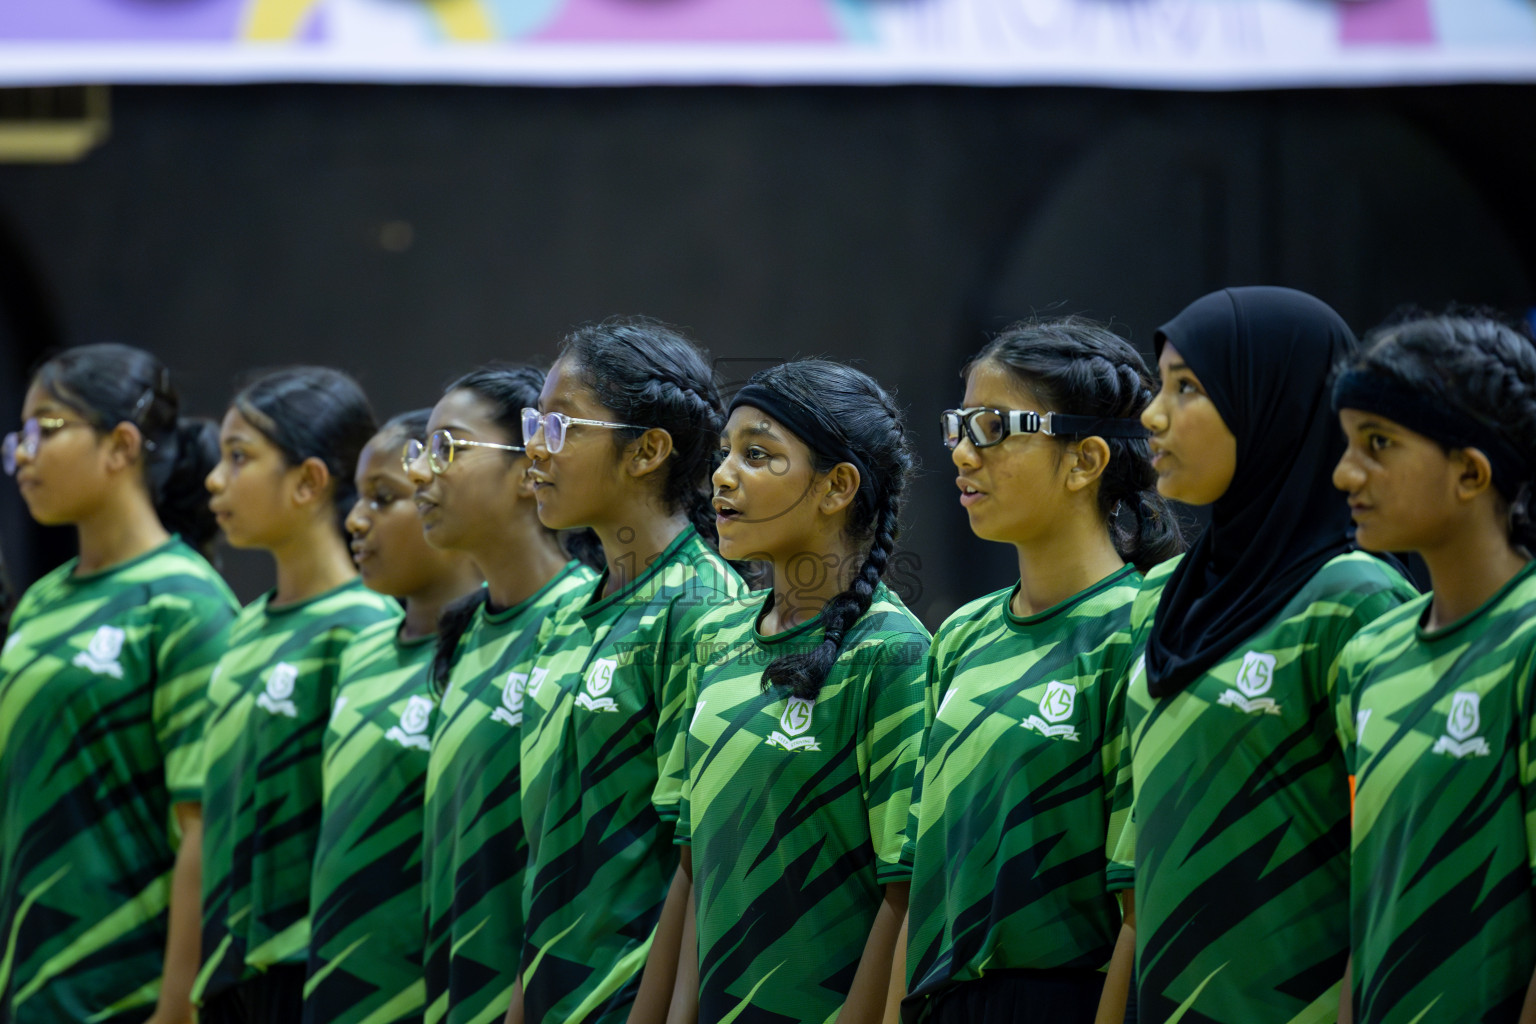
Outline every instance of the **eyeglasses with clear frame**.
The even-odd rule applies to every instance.
[[[941,415],[944,444],[949,449],[955,449],[962,439],[969,440],[976,449],[998,445],[1012,434],[1043,434],[1047,436],[1098,436],[1108,438],[1145,439],[1150,434],[1138,419],[1084,416],[982,407],[945,410]]]
[[[600,427],[610,429],[631,429],[642,430],[649,429],[637,425],[573,417],[560,412],[542,414],[536,409],[525,407],[522,411],[522,432],[525,445],[531,444],[542,428],[545,448],[552,454],[559,452],[563,447],[570,426],[577,425]]]
[[[0,445],[0,460],[7,475],[14,476],[18,468],[17,455],[24,454],[29,460],[35,459],[42,440],[72,426],[91,426],[86,422],[53,417],[34,417],[25,421],[20,430],[7,433]]]
[[[472,447],[496,449],[522,453],[526,450],[523,446],[454,438],[446,428],[433,431],[426,443],[414,438],[407,440],[402,450],[402,465],[408,474],[411,467],[425,452],[429,467],[434,475],[442,475],[453,464],[455,450]]]

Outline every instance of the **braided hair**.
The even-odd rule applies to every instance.
[[[451,382],[444,390],[445,395],[461,390],[471,391],[484,402],[494,422],[511,443],[522,444],[521,409],[536,406],[546,376],[544,370],[526,365],[490,364],[476,369]],[[477,612],[489,599],[489,589],[481,587],[449,604],[440,615],[430,678],[440,694],[448,681],[459,642]],[[602,547],[592,530],[564,531],[560,539],[567,554],[593,568],[600,568],[603,563]],[[412,436],[424,439],[430,414],[429,410]],[[508,460],[514,458],[513,453],[503,453]]]
[[[203,480],[218,462],[217,426],[206,420],[180,417],[178,396],[166,367],[153,354],[119,343],[100,343],[69,349],[47,360],[38,368],[33,382],[50,396],[86,417],[97,431],[109,431],[123,421],[136,425],[143,439],[141,458],[151,500],[164,529],[178,535],[200,551],[217,535],[217,524],[209,507]]]
[[[1137,418],[1150,402],[1152,382],[1143,358],[1129,342],[1089,318],[1073,317],[1025,320],[1010,326],[989,343],[961,372],[965,378],[981,364],[992,363],[1009,371],[1046,409],[1064,414],[1111,418]],[[1158,493],[1147,440],[1137,438],[1101,438],[1110,448],[1110,460],[1099,482],[1098,505],[1118,554],[1142,571],[1185,550],[1177,519],[1167,500]]]
[[[1475,311],[1442,315],[1418,315],[1368,333],[1352,368],[1382,375],[1445,406],[1491,431],[1523,457],[1527,467],[1536,467],[1536,345],[1528,334],[1489,311]],[[1508,534],[1511,545],[1536,553],[1536,525],[1531,508],[1533,483],[1527,471],[1520,479],[1494,482],[1499,494],[1508,506]]]
[[[846,365],[822,360],[795,360],[755,374],[746,385],[771,392],[776,402],[805,411],[807,416],[823,424],[839,444],[862,462],[860,486],[850,507],[845,530],[866,552],[848,587],[823,606],[818,616],[823,632],[821,641],[809,650],[783,655],[768,665],[762,676],[762,687],[785,686],[792,696],[814,700],[838,657],[847,634],[868,609],[894,551],[905,492],[916,462],[898,409],[891,395],[869,376]],[[826,473],[844,459],[833,452],[819,449],[815,438],[799,438],[810,447],[816,473]]]
[[[562,358],[571,360],[583,382],[617,420],[644,426],[614,430],[616,447],[622,448],[649,428],[666,429],[674,447],[666,468],[661,497],[668,510],[684,512],[701,535],[712,544],[718,542],[708,483],[726,416],[706,352],[674,328],[646,317],[625,317],[582,326],[568,334],[562,344]]]

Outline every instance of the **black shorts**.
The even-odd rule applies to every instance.
[[[275,966],[259,977],[240,984],[205,1001],[197,1016],[199,1024],[298,1024],[302,1015],[304,985],[306,978],[306,965],[284,964]]]
[[[934,997],[921,1019],[927,1024],[1094,1024],[1105,978],[1104,972],[1088,969],[1059,969],[1055,970],[1011,970],[994,972],[977,981],[959,983]]]

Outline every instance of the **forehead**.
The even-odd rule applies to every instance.
[[[492,405],[477,393],[467,388],[460,388],[446,394],[436,403],[429,418],[428,427],[429,432],[445,427],[458,429],[466,434],[491,433],[497,430]]]
[[[992,360],[988,360],[974,367],[967,376],[964,403],[967,407],[982,406],[1040,412],[1045,412],[1044,407],[1014,372]]]
[[[355,479],[360,482],[373,477],[386,477],[402,481],[406,480],[401,458],[406,437],[401,431],[377,434],[365,447],[359,457]]]
[[[567,358],[561,358],[552,366],[540,394],[539,407],[542,411],[559,411],[573,416],[602,419],[611,418],[611,411],[601,404],[582,378],[579,365]]]
[[[237,439],[258,443],[267,443],[264,435],[242,414],[238,408],[232,406],[227,411],[221,423],[220,434],[221,441],[227,441]]]
[[[24,400],[22,418],[30,418],[37,415],[45,415],[54,414],[67,408],[64,404],[35,382],[27,390]]]

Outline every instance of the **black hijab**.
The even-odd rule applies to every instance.
[[[1276,615],[1327,561],[1352,549],[1352,522],[1346,502],[1330,480],[1344,448],[1343,434],[1331,409],[1327,384],[1334,367],[1355,353],[1357,341],[1346,323],[1328,305],[1303,292],[1277,287],[1228,288],[1197,300],[1156,333],[1157,350],[1171,343],[1200,381],[1236,441],[1236,467],[1230,487],[1212,506],[1211,522],[1170,577],[1160,599],[1145,656],[1149,689],[1154,697],[1173,696]]]

